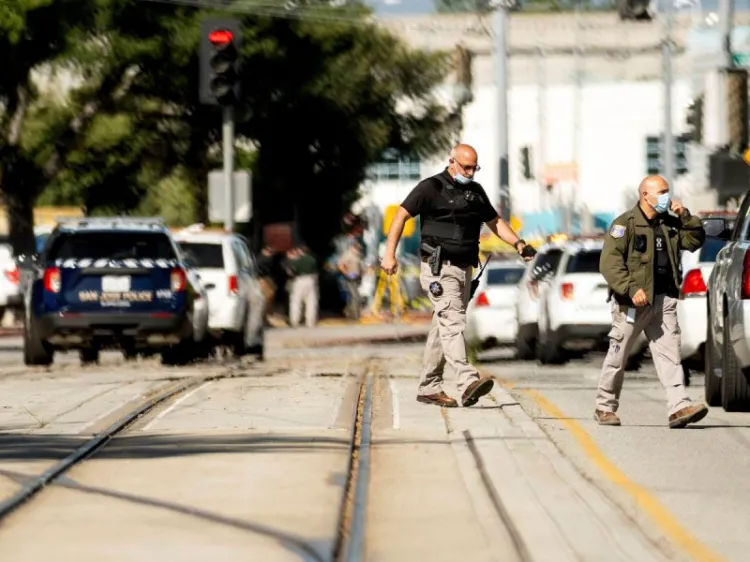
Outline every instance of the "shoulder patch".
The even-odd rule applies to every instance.
[[[610,235],[614,238],[622,238],[624,235],[626,231],[626,227],[621,225],[613,225],[610,231]]]

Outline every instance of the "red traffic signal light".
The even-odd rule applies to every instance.
[[[228,45],[232,43],[234,36],[232,32],[227,30],[220,29],[211,32],[208,37],[209,41],[216,47],[223,47]]]

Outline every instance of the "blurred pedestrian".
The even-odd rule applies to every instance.
[[[305,325],[310,328],[316,325],[318,318],[319,294],[318,263],[314,255],[305,246],[298,246],[287,251],[286,269],[290,276],[289,291],[289,305],[290,325],[297,328],[300,324],[302,310],[304,306]]]
[[[269,317],[272,311],[277,289],[277,285],[273,277],[273,268],[275,259],[277,255],[270,245],[266,245],[261,251],[257,261],[259,280],[260,285],[265,297],[264,321],[268,324]]]
[[[361,313],[361,300],[359,289],[363,271],[363,263],[361,247],[358,243],[354,243],[342,254],[337,263],[338,269],[345,281],[347,291],[345,313],[347,318],[359,320]]]
[[[600,425],[618,426],[622,423],[616,414],[623,383],[625,363],[633,343],[641,332],[645,332],[659,379],[666,392],[669,428],[680,428],[703,419],[709,411],[706,405],[692,403],[685,389],[680,356],[680,333],[676,309],[681,281],[680,250],[692,252],[702,247],[706,236],[699,217],[693,215],[676,200],[670,200],[668,183],[660,176],[648,176],[640,183],[638,204],[614,220],[606,237],[600,261],[600,270],[610,288],[612,319],[609,348],[600,373],[594,418]]]
[[[468,361],[464,333],[466,325],[466,307],[470,299],[472,268],[478,265],[479,236],[482,224],[486,224],[494,234],[515,248],[528,261],[537,253],[514,233],[510,226],[499,216],[481,185],[474,181],[474,175],[480,169],[475,148],[461,143],[451,151],[448,165],[443,172],[422,181],[411,191],[396,212],[389,231],[385,253],[381,263],[382,270],[389,275],[397,272],[396,250],[408,219],[421,215],[421,286],[427,292],[433,307],[432,325],[427,340],[417,400],[423,403],[456,408],[457,402],[442,390],[444,367],[447,361],[457,377],[457,386],[463,407],[475,405],[480,397],[490,392],[494,384],[491,376],[480,378],[476,368]]]

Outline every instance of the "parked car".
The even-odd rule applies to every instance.
[[[560,364],[568,360],[571,350],[607,349],[609,343],[608,335],[612,327],[611,303],[607,302],[609,288],[599,269],[603,239],[581,239],[566,243],[555,273],[547,286],[540,295],[537,350],[537,355],[542,364]],[[641,333],[631,348],[626,369],[631,370],[637,369],[645,351],[646,337]]]
[[[174,234],[188,263],[195,267],[208,296],[209,310],[208,329],[213,339],[220,344],[229,345],[237,356],[255,354],[262,359],[264,353],[265,295],[261,288],[256,263],[243,236],[222,231],[207,231],[200,225],[194,225]]]
[[[195,274],[185,263],[167,228],[160,219],[114,218],[83,218],[64,220],[53,230],[41,256],[33,257],[29,289],[25,294],[24,359],[27,365],[50,365],[57,350],[78,350],[83,363],[97,362],[101,349],[120,348],[129,356],[143,350],[159,350],[164,364],[185,364],[197,356],[207,336],[208,310],[206,295]]]
[[[466,338],[469,343],[485,349],[497,346],[508,346],[515,345],[517,328],[516,305],[519,282],[526,270],[525,263],[516,259],[512,260],[488,261],[474,296],[467,308]]]
[[[738,212],[734,226],[730,231],[726,218],[718,217],[703,221],[707,236],[726,238],[728,243],[717,253],[716,261],[707,281],[706,309],[707,326],[704,352],[705,396],[708,405],[721,406],[727,411],[750,410],[750,384],[746,376],[750,369],[750,198],[746,195]]]
[[[680,289],[681,297],[677,305],[677,313],[681,334],[681,342],[680,353],[686,384],[690,384],[690,370],[702,371],[705,363],[704,352],[707,330],[706,312],[707,308],[706,297],[707,288],[706,283],[714,267],[717,255],[726,244],[726,239],[719,236],[707,236],[706,242],[700,249],[694,252],[683,252],[682,260],[683,268],[683,277]],[[734,216],[723,214],[728,219],[727,228],[733,227]],[[704,223],[717,215],[709,214],[703,219]]]
[[[20,287],[20,270],[16,262],[13,257],[12,247],[7,244],[0,244],[0,321],[4,318],[6,311],[21,312],[23,308],[23,299]]]
[[[529,360],[536,358],[536,347],[538,332],[539,295],[556,271],[563,252],[561,242],[550,242],[541,246],[533,260],[529,262],[519,283],[516,301],[516,354],[519,359]]]

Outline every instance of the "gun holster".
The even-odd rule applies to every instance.
[[[440,274],[442,263],[442,248],[438,245],[433,247],[428,244],[423,242],[419,248],[428,254],[428,263],[431,268],[431,274],[436,277]]]

